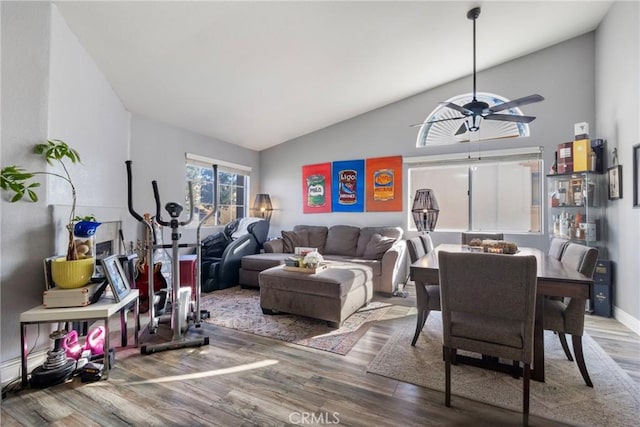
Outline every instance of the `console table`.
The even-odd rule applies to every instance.
[[[54,308],[47,308],[43,305],[35,307],[20,314],[21,341],[22,351],[21,355],[22,383],[23,388],[27,388],[28,382],[26,332],[26,326],[30,324],[51,323],[74,321],[97,320],[103,320],[105,329],[104,352],[104,379],[108,379],[109,371],[109,318],[115,314],[120,313],[122,341],[123,346],[127,345],[127,327],[126,316],[127,308],[133,306],[135,338],[135,346],[138,347],[139,324],[139,311],[138,294],[139,290],[131,289],[129,293],[118,303],[110,296],[104,296],[96,303],[82,307]]]

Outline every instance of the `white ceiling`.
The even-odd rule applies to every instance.
[[[482,12],[477,22],[477,68],[481,70],[538,50],[595,29],[609,8],[611,1],[423,1],[251,2],[182,1],[160,2],[135,1],[103,2],[55,1],[57,6],[70,27],[101,69],[128,110],[220,140],[257,150],[270,147],[470,74],[472,69],[472,22],[466,18],[466,11],[481,4]],[[492,92],[478,82],[478,90]]]

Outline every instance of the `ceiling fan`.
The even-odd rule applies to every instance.
[[[524,123],[528,123],[536,119],[534,116],[529,116],[510,114],[497,114],[498,112],[533,103],[543,101],[545,98],[538,94],[534,94],[506,102],[490,106],[487,102],[479,101],[476,96],[476,21],[480,14],[481,8],[477,7],[467,11],[467,18],[473,21],[473,97],[471,101],[461,106],[452,102],[441,102],[439,105],[455,110],[463,116],[446,118],[413,125],[416,126],[443,121],[458,120],[465,119],[454,135],[461,135],[468,131],[475,132],[480,129],[480,119]]]

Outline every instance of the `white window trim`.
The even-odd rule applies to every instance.
[[[537,146],[535,147],[528,147],[508,149],[492,150],[472,154],[468,153],[453,153],[437,155],[424,156],[404,157],[403,162],[407,167],[405,171],[409,181],[407,187],[407,229],[411,231],[417,231],[411,213],[412,198],[410,176],[408,169],[412,168],[454,165],[458,163],[468,163],[473,160],[490,162],[497,159],[506,160],[510,157],[516,157],[520,158],[529,157],[543,161],[544,146]],[[535,235],[544,234],[544,214],[541,215],[540,232],[522,233],[522,234]],[[458,230],[437,230],[445,232]],[[509,232],[512,234],[520,234],[516,232]],[[542,193],[540,197],[544,197]]]
[[[403,157],[403,163],[411,167],[428,166],[446,163],[452,163],[458,161],[481,160],[488,160],[496,158],[500,158],[505,159],[511,156],[523,156],[530,155],[542,158],[543,149],[542,145],[537,147],[529,147],[509,149],[493,150],[470,154],[468,153],[454,153],[438,155],[409,157]]]

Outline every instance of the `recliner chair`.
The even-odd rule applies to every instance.
[[[236,229],[230,236],[230,241],[222,253],[220,257],[201,256],[201,280],[202,292],[210,292],[238,285],[239,273],[242,257],[249,255],[258,253],[262,247],[267,238],[269,227],[269,222],[263,219],[249,217],[238,220],[238,224],[233,224],[234,227],[225,227],[225,230]]]

